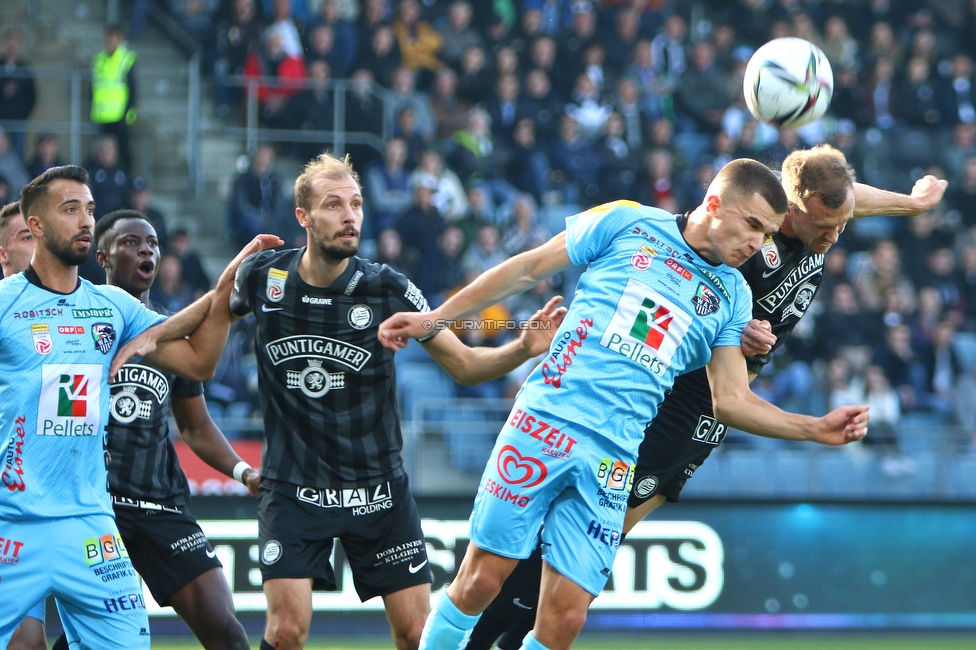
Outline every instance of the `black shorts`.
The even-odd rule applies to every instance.
[[[336,590],[337,585],[330,559],[335,537],[340,540],[351,567],[356,590],[363,602],[375,596],[384,596],[409,587],[433,581],[416,503],[409,491],[407,476],[375,484],[343,489],[322,489],[263,479],[260,486],[258,518],[261,569],[263,580],[278,578],[313,578],[313,590]]]
[[[659,493],[669,501],[676,502],[685,483],[725,437],[727,426],[716,421],[713,416],[712,402],[706,371],[702,368],[677,378],[671,391],[661,405],[653,421],[648,424],[639,450],[632,489],[628,502],[629,508],[637,507]]]
[[[155,600],[162,606],[168,606],[173,595],[206,571],[222,566],[209,542],[192,514],[184,507],[167,507],[113,495],[113,501],[116,523],[130,556],[133,566],[148,586]]]

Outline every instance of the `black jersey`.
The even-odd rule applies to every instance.
[[[117,382],[111,385],[110,415],[107,427],[108,437],[107,448],[110,455],[108,470],[110,492],[116,496],[168,505],[185,506],[188,485],[169,435],[170,397],[193,397],[203,394],[203,384],[187,380],[140,363],[126,363],[120,371]],[[168,313],[162,306],[150,302],[149,307],[159,313]]]
[[[378,325],[397,311],[429,311],[423,294],[406,277],[388,267],[352,256],[344,273],[327,289],[305,284],[297,270],[304,248],[278,252],[266,251],[246,259],[239,268],[231,301],[231,311],[240,316],[252,310],[257,320],[256,350],[265,430],[261,467],[263,477],[303,486],[322,488],[354,487],[404,475],[401,455],[402,441],[396,395],[394,353],[381,345],[377,336]]]
[[[784,344],[789,334],[810,306],[822,280],[825,254],[812,252],[799,240],[777,232],[763,244],[761,251],[738,268],[751,288],[753,295],[753,318],[770,321],[773,334],[778,338],[771,351],[763,355],[747,357],[747,365],[750,371],[758,373],[770,360],[773,352]]]

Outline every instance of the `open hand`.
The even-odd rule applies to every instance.
[[[564,307],[558,307],[559,303],[563,300],[562,296],[554,296],[540,309],[534,313],[520,335],[521,341],[530,359],[548,351],[555,333],[561,325],[568,310]]]

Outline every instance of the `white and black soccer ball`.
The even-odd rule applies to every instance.
[[[772,40],[757,49],[748,62],[744,77],[743,90],[748,110],[759,120],[781,128],[793,128],[801,126],[819,118],[825,113],[831,100],[833,88],[833,77],[831,67],[822,50],[804,39],[793,37],[785,37]]]

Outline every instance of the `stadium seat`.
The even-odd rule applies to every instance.
[[[706,462],[696,470],[694,477],[687,481],[682,492],[682,497],[721,498],[727,498],[731,494],[729,485],[724,468],[724,453],[716,452],[711,454]]]
[[[874,480],[879,462],[876,454],[868,450],[836,449],[818,451],[814,464],[813,477],[810,496],[824,498],[859,499],[867,497],[871,489],[870,482]]]
[[[789,449],[780,449],[772,451],[768,457],[769,465],[766,471],[771,473],[775,489],[775,495],[780,498],[784,497],[802,499],[810,496],[810,486],[812,450],[805,448],[793,448]]]
[[[402,411],[402,417],[411,420],[421,419],[415,415],[415,406],[421,399],[442,398],[454,398],[456,384],[446,372],[435,363],[421,362],[404,362],[397,365],[397,382]]]
[[[947,498],[955,500],[976,500],[976,451],[950,457],[948,461],[944,487],[944,493]]]
[[[919,451],[907,456],[894,458],[894,463],[880,459],[880,470],[877,474],[877,478],[870,483],[871,496],[881,499],[904,500],[929,499],[937,497],[938,473],[938,461],[936,451]],[[897,468],[896,472],[885,471],[890,467]]]
[[[724,468],[728,485],[731,493],[741,497],[771,497],[775,495],[775,488],[773,479],[769,471],[769,455],[763,450],[730,450],[724,454]]]

